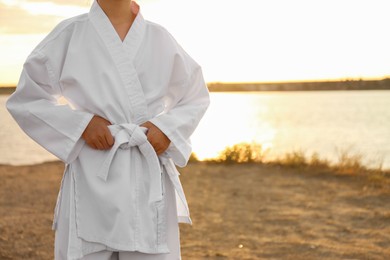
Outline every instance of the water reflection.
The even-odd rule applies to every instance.
[[[256,142],[261,144],[264,149],[268,149],[268,159],[279,157],[287,152],[301,150],[306,156],[310,156],[313,152],[318,152],[321,157],[335,162],[338,158],[340,150],[346,150],[352,153],[362,154],[366,164],[378,164],[382,159],[384,168],[390,168],[390,111],[387,107],[390,102],[390,91],[315,91],[311,92],[272,92],[250,93],[211,93],[212,102],[209,110],[192,138],[194,151],[200,159],[214,157],[227,146],[243,142]]]
[[[267,158],[271,159],[295,150],[301,150],[306,156],[310,156],[313,152],[318,152],[321,158],[337,161],[340,151],[345,150],[363,155],[365,165],[377,166],[383,160],[383,167],[390,169],[390,91],[315,91],[311,92],[272,92],[250,93],[212,93],[210,108],[192,138],[194,151],[200,159],[215,157],[227,146],[245,142],[256,142],[262,145],[263,149],[268,149]],[[0,96],[0,117],[2,121],[0,128],[0,135],[2,141],[0,145],[0,163],[23,164],[30,164],[54,159],[54,157],[37,145],[22,132],[6,111],[5,106],[6,96]]]
[[[258,99],[248,97],[248,94],[240,93],[212,93],[212,102],[206,115],[201,122],[192,139],[194,150],[199,159],[211,158],[217,156],[219,151],[223,150],[227,146],[243,142],[254,142],[261,143],[263,148],[267,149],[272,147],[274,136],[275,138],[275,130],[270,123],[262,119],[269,109],[269,104]],[[271,97],[263,96],[264,100]]]

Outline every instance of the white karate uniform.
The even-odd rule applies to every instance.
[[[89,13],[66,20],[58,25],[34,50],[25,63],[16,91],[7,102],[7,108],[24,131],[33,139],[66,163],[66,175],[71,176],[69,185],[60,189],[53,225],[56,229],[58,213],[63,214],[61,209],[62,193],[65,187],[69,193],[69,237],[66,254],[68,259],[79,259],[90,254],[103,251],[138,252],[149,254],[168,254],[167,235],[166,203],[163,176],[168,175],[174,189],[177,208],[177,221],[191,223],[188,207],[175,165],[185,166],[191,153],[190,137],[209,105],[209,96],[199,65],[184,51],[163,27],[145,20],[139,12],[123,43],[99,4],[95,0]],[[94,114],[109,120],[113,125],[108,127],[116,140],[111,150],[95,150],[86,145],[81,135]],[[146,128],[138,126],[149,120],[166,134],[172,142],[163,155],[157,156],[145,135]],[[64,105],[57,101],[62,96],[69,102]]]

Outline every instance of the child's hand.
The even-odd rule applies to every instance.
[[[153,147],[157,155],[159,155],[163,153],[168,147],[171,141],[169,139],[161,130],[149,121],[141,125],[141,126],[146,128],[149,130],[146,134],[148,140]]]
[[[110,149],[114,143],[114,139],[108,127],[108,126],[112,124],[107,120],[99,116],[95,115],[91,120],[88,125],[84,131],[82,135],[82,137],[89,146],[94,149],[103,150]]]

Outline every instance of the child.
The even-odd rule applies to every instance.
[[[36,47],[26,61],[16,91],[7,102],[7,108],[24,131],[33,139],[64,162],[66,166],[57,202],[53,227],[56,231],[55,242],[55,259],[180,259],[180,248],[178,222],[190,223],[188,207],[175,165],[185,167],[191,152],[189,138],[208,107],[209,97],[200,68],[178,44],[166,30],[158,25],[144,20],[136,3],[130,0],[100,0],[94,2],[89,13],[63,21]],[[66,100],[66,104],[57,101],[60,97]]]

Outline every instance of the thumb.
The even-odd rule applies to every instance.
[[[114,143],[114,139],[110,132],[106,135],[108,136],[106,138],[108,145],[112,146]]]

